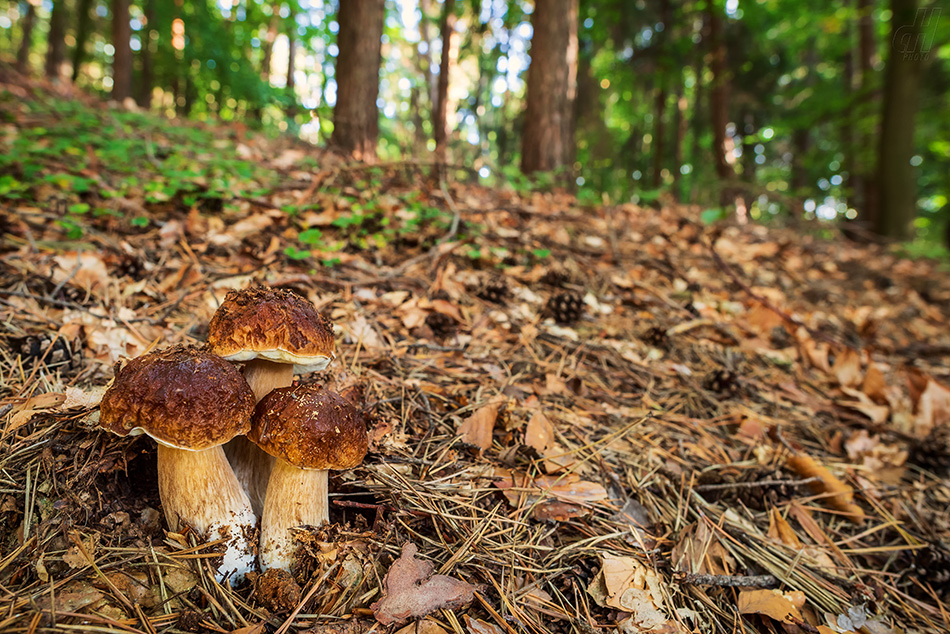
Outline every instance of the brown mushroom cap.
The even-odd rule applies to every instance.
[[[266,452],[299,468],[320,470],[353,468],[361,463],[367,451],[368,442],[364,419],[360,411],[351,402],[334,392],[311,384],[275,389],[259,402],[254,414],[248,438]]]
[[[103,397],[100,408],[100,426],[121,436],[145,433],[160,442],[181,449],[199,451],[225,443],[236,435],[245,434],[249,430],[255,399],[246,381],[235,367],[219,357],[192,347],[180,345],[149,353],[129,361],[117,371],[114,381]]]
[[[245,361],[260,358],[279,363],[293,363],[298,373],[322,370],[334,357],[334,343],[332,326],[329,320],[318,312],[309,301],[290,291],[263,287],[235,291],[230,291],[210,321],[208,344],[214,353],[230,361]]]

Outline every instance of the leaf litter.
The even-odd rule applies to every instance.
[[[130,188],[116,208],[148,215],[145,227],[110,214],[86,218],[80,241],[35,202],[6,200],[0,254],[0,585],[0,631],[89,631],[356,632],[413,617],[412,632],[582,632],[611,627],[625,632],[774,631],[780,622],[807,632],[946,631],[950,586],[950,453],[949,284],[936,262],[903,259],[885,247],[817,239],[809,227],[703,226],[690,206],[583,205],[565,194],[485,189],[460,178],[443,187],[416,161],[362,167],[322,153],[316,163],[290,144],[238,134],[218,151],[251,158],[267,173],[254,175],[256,193],[239,193],[218,208],[174,194],[164,201]],[[288,288],[311,299],[336,324],[338,360],[323,374],[299,378],[342,388],[359,384],[370,420],[371,452],[362,468],[332,476],[331,526],[301,530],[295,578],[258,593],[250,582],[235,589],[216,583],[211,572],[220,544],[202,544],[192,532],[168,533],[161,518],[153,444],[140,438],[118,439],[96,430],[95,407],[116,363],[157,346],[204,342],[208,320],[228,289],[260,283]],[[571,323],[555,322],[546,306],[560,292],[584,298]],[[385,585],[409,554],[424,584]],[[378,607],[402,592],[425,605],[403,616]],[[119,177],[101,165],[99,194],[64,192],[95,203]],[[430,595],[424,580],[439,577],[458,584]],[[461,231],[445,241],[456,210]]]

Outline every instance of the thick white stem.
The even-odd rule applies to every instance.
[[[260,516],[263,510],[264,500],[269,478],[275,459],[242,436],[237,436],[224,446],[225,453],[238,480],[248,496],[255,514]],[[262,359],[254,359],[245,363],[244,376],[258,402],[273,389],[291,386],[293,381],[293,365],[273,362]]]
[[[216,571],[216,578],[220,581],[230,574],[232,585],[240,581],[247,572],[254,569],[254,550],[253,537],[257,519],[251,508],[250,501],[238,482],[220,446],[201,451],[189,451],[158,444],[158,467],[159,491],[166,519],[171,530],[178,531],[187,523],[209,541],[227,539],[223,561]]]
[[[289,570],[292,563],[295,545],[291,529],[298,526],[319,526],[329,521],[328,504],[327,470],[299,469],[282,460],[277,460],[271,473],[261,523],[261,536],[260,559],[262,569],[277,568]]]

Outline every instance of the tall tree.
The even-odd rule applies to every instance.
[[[658,33],[656,46],[659,62],[656,71],[658,86],[656,90],[654,112],[652,187],[656,189],[661,186],[664,160],[665,132],[665,116],[668,97],[668,86],[670,67],[670,60],[672,53],[670,45],[673,28],[673,11],[670,0],[660,0],[660,17],[664,28]]]
[[[131,96],[132,72],[131,29],[129,6],[129,0],[112,0],[112,43],[114,48],[112,100],[121,101]]]
[[[723,181],[731,181],[735,176],[732,164],[727,160],[726,129],[729,118],[728,112],[730,79],[727,68],[727,52],[722,33],[722,20],[719,7],[710,0],[706,18],[709,27],[708,42],[710,54],[710,68],[712,72],[712,84],[709,91],[711,122],[713,127],[714,147],[714,161],[718,178]],[[724,191],[720,202],[726,204],[729,200],[731,192]]]
[[[36,20],[36,6],[39,0],[29,0],[27,3],[27,9],[21,24],[22,39],[18,51],[16,65],[17,71],[24,74],[29,71],[29,55],[31,47],[32,35]]]
[[[153,51],[151,35],[156,23],[155,0],[144,0],[145,25],[141,33],[141,50],[140,54],[141,68],[140,81],[137,90],[136,102],[141,107],[148,110],[151,106],[154,77]]]
[[[933,28],[928,20],[936,20],[939,15],[934,9],[918,11],[917,0],[891,0],[891,44],[886,64],[883,97],[883,111],[878,160],[878,180],[880,184],[880,208],[875,227],[877,234],[898,239],[912,238],[911,226],[916,214],[916,184],[915,169],[910,163],[914,150],[914,132],[919,90],[925,55],[929,50],[922,32],[924,27]]]
[[[872,227],[876,224],[879,210],[879,183],[872,173],[874,164],[873,152],[874,141],[878,136],[877,111],[868,117],[862,117],[874,122],[860,127],[858,144],[861,149],[858,154],[857,177],[853,179],[859,212],[867,221],[867,226]],[[875,82],[874,59],[876,47],[873,18],[874,2],[870,0],[857,0],[858,14],[858,53],[859,89],[863,96],[864,103],[859,111],[862,115],[866,113],[867,103],[870,100],[872,107],[878,101],[874,89]]]
[[[332,145],[359,160],[375,161],[378,132],[378,111],[376,102],[378,97],[382,31],[385,17],[385,0],[341,1],[337,21],[339,25],[338,42],[339,52],[335,72],[337,87],[337,97],[333,115],[334,129],[331,138]]]
[[[66,51],[65,35],[68,16],[68,9],[66,0],[54,0],[51,13],[48,37],[48,46],[45,64],[45,74],[48,79],[58,79],[61,73]]]
[[[448,120],[448,96],[449,80],[453,63],[453,45],[456,18],[455,13],[455,0],[444,0],[440,31],[441,31],[442,48],[439,71],[436,104],[433,114],[434,139],[436,144],[436,161],[443,164],[446,160],[448,130],[447,126]]]
[[[528,72],[525,117],[522,135],[522,153],[521,168],[524,173],[553,170],[572,164],[574,146],[573,135],[574,129],[573,106],[576,95],[578,46],[577,30],[578,12],[578,0],[537,0],[532,18],[533,33],[530,52],[531,60]]]
[[[85,56],[85,47],[92,28],[92,17],[90,11],[92,7],[92,0],[79,0],[77,6],[77,19],[76,42],[72,54],[72,71],[71,80],[74,84],[79,76],[82,63]]]

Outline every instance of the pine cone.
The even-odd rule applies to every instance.
[[[561,269],[556,269],[552,268],[547,270],[543,276],[539,280],[540,283],[557,288],[561,288],[571,281],[568,273]]]
[[[648,344],[657,348],[668,348],[670,341],[666,329],[659,327],[652,327],[643,334],[642,339]]]
[[[508,284],[503,280],[499,278],[495,278],[487,281],[477,292],[477,296],[486,301],[498,304],[503,304],[509,294]]]
[[[704,379],[703,384],[703,388],[716,393],[726,398],[732,397],[737,395],[739,390],[739,386],[737,382],[738,377],[735,373],[726,368],[721,368],[708,374]]]
[[[137,282],[142,279],[144,272],[144,265],[141,259],[133,255],[126,253],[121,253],[115,261],[113,275],[117,277],[129,277]]]
[[[908,458],[909,462],[942,478],[950,476],[950,430],[943,427],[935,427],[927,437],[916,440],[911,444]]]
[[[45,367],[51,369],[55,368],[70,369],[79,363],[79,352],[74,352],[68,342],[60,336],[53,343],[53,336],[49,334],[43,334],[38,336],[31,335],[21,338],[11,339],[10,348],[14,356],[19,356],[24,366],[31,366],[37,363],[42,359]],[[47,352],[51,345],[51,349]]]
[[[425,320],[426,324],[437,338],[443,339],[452,335],[455,333],[456,323],[454,319],[442,313],[434,312],[428,315]]]
[[[568,291],[555,294],[549,300],[547,304],[546,310],[558,323],[569,324],[576,322],[583,315],[584,309],[583,301],[580,295],[573,292]]]
[[[909,584],[908,591],[911,595],[921,598],[932,598],[926,589],[928,585],[944,600],[950,599],[950,552],[941,542],[934,542],[924,548],[914,552],[910,564],[901,577]],[[917,580],[915,584],[911,579]]]

